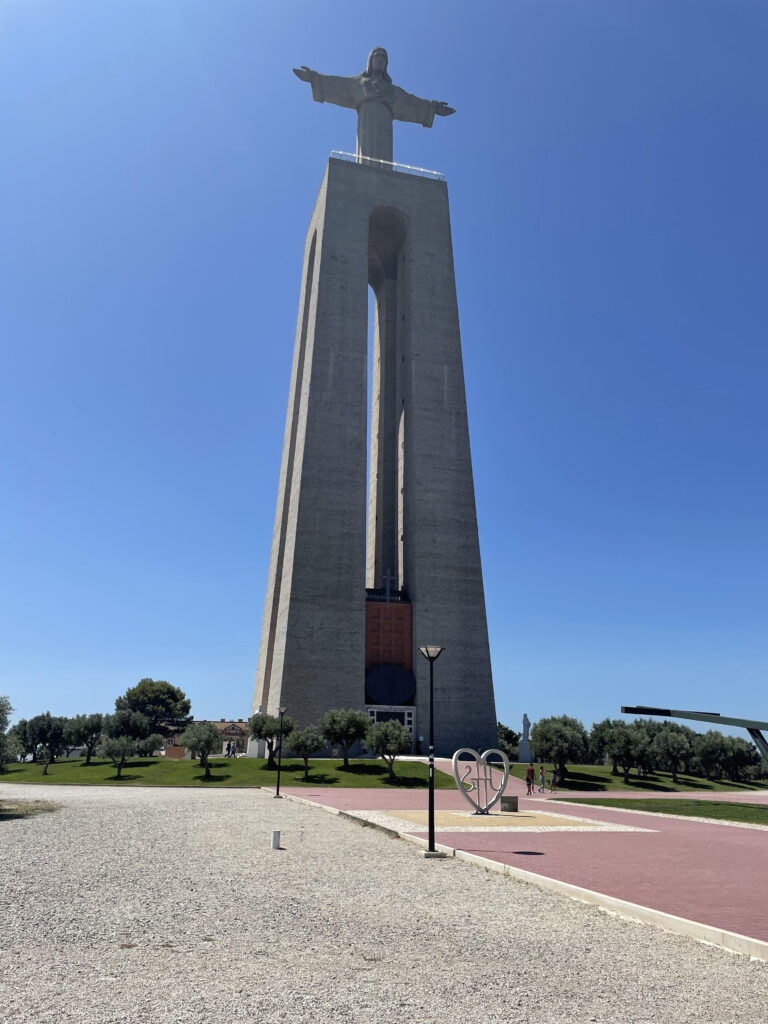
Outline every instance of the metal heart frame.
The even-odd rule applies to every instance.
[[[481,755],[471,748],[461,748],[454,753],[452,763],[454,777],[458,789],[475,809],[475,814],[488,814],[493,806],[499,801],[505,789],[509,776],[509,760],[504,752],[496,748],[488,749]],[[501,759],[503,767],[503,777],[500,787],[493,786],[491,768],[488,758],[490,754],[497,754]],[[474,779],[469,778],[473,766],[471,762],[463,762],[466,771],[459,777],[460,757],[465,754],[470,755],[476,762],[477,771]],[[471,793],[476,792],[479,798],[482,790],[483,801],[472,798]],[[495,794],[489,801],[489,791]],[[465,782],[469,782],[469,789],[465,788]]]

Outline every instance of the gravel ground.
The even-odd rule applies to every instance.
[[[44,799],[62,805],[56,813],[0,822],[0,915],[3,943],[0,952],[0,1020],[5,1024],[81,1022],[85,1024],[216,1024],[233,1021],[339,1024],[547,1022],[731,1022],[763,1019],[768,1005],[768,965],[650,927],[636,924],[549,892],[452,860],[426,861],[415,847],[330,814],[256,791],[13,786],[0,784],[0,799]],[[270,829],[281,828],[284,850],[270,850]]]

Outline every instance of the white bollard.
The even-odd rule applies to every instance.
[[[271,848],[274,850],[280,850],[280,830],[273,830],[271,834]]]

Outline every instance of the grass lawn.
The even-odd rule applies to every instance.
[[[254,787],[264,786],[273,787],[276,783],[276,772],[265,770],[266,760],[254,758],[211,759],[212,778],[207,782],[198,761],[176,760],[161,758],[137,758],[129,761],[124,768],[119,781],[112,761],[95,759],[86,768],[83,759],[61,760],[51,765],[46,776],[42,776],[42,765],[37,763],[12,763],[0,775],[0,782],[55,785],[64,784],[93,785],[190,787],[197,786]],[[425,788],[428,784],[428,765],[415,762],[395,762],[395,783],[389,781],[387,768],[381,760],[351,760],[347,771],[339,759],[310,759],[309,784],[303,781],[303,762],[287,758],[282,764],[281,787],[337,786],[341,788]],[[440,772],[435,772],[435,785],[437,789],[456,788],[453,778]]]
[[[722,801],[708,801],[676,799],[629,799],[573,798],[571,802],[620,809],[694,817],[702,817],[755,824],[768,825],[768,806],[764,805],[734,803]]]
[[[569,772],[567,777],[558,783],[558,792],[572,790],[591,791],[627,791],[684,792],[688,791],[703,792],[749,790],[758,791],[768,789],[768,782],[732,782],[724,780],[708,781],[702,778],[678,773],[678,784],[673,783],[671,773],[661,772],[653,772],[646,777],[638,776],[634,771],[630,773],[629,782],[625,784],[623,773],[613,777],[610,766],[580,765],[568,765]],[[526,764],[511,764],[510,773],[520,779],[525,780]],[[543,763],[538,761],[535,764],[537,780],[539,766]],[[551,763],[544,762],[548,777]]]

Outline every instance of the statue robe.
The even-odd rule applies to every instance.
[[[358,115],[357,132],[357,158],[368,157],[393,162],[393,120],[416,123],[430,128],[433,123],[437,102],[419,98],[383,79],[363,75],[346,77],[325,75],[312,71],[311,83],[313,100],[320,102],[329,102],[339,106],[355,109]]]

